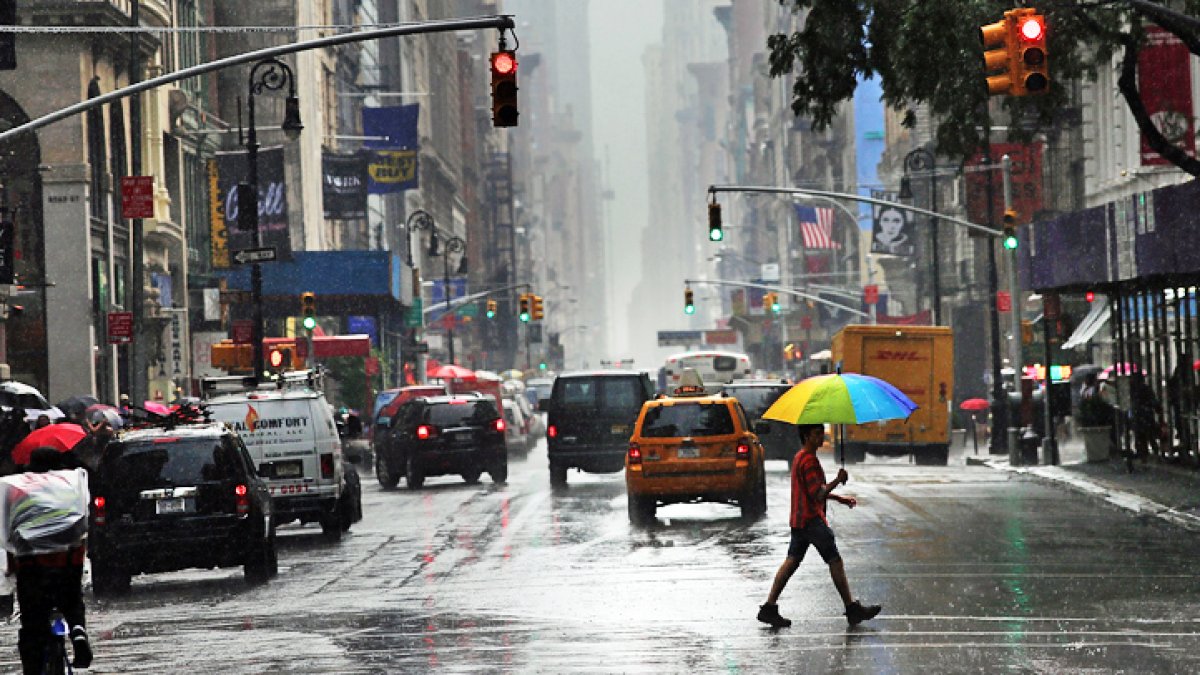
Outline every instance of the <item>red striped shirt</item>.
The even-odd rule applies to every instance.
[[[826,485],[825,474],[815,452],[807,452],[801,448],[792,461],[790,528],[802,528],[817,518],[827,524],[824,499],[818,499],[819,491]]]

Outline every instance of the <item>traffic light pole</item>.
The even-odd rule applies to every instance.
[[[778,286],[728,280],[684,279],[685,285],[700,284],[752,288],[783,293],[832,307],[865,318],[869,318],[869,314],[858,309],[829,300],[825,298],[804,292]]]
[[[1008,283],[1010,298],[1010,364],[1013,369],[1014,391],[1022,393],[1021,383],[1024,369],[1021,340],[1021,307],[1023,303],[1019,300],[1019,285],[1017,275],[1017,267],[1018,263],[1017,248],[1011,248],[1008,254]],[[1020,464],[1022,456],[1019,440],[1020,431],[1019,420],[1011,416],[1008,422],[1007,438],[1010,464],[1015,465]],[[1002,167],[1004,206],[1006,213],[1013,208],[1011,170],[1011,157],[1006,154],[1001,158]]]

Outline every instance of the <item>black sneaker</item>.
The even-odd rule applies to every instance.
[[[855,601],[846,607],[846,616],[850,626],[855,626],[864,621],[874,618],[881,610],[881,605],[875,605],[863,606],[859,601]]]
[[[784,618],[779,614],[777,604],[765,604],[760,606],[760,609],[757,615],[758,620],[768,624],[775,628],[781,628],[788,627],[792,624],[791,620]]]
[[[93,656],[85,629],[81,626],[75,626],[70,633],[74,656],[72,666],[76,668],[86,669],[90,666]]]

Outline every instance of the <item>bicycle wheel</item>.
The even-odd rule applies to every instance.
[[[66,637],[68,630],[66,622],[62,615],[56,612],[51,617],[49,638],[46,647],[46,655],[42,672],[48,675],[66,675],[73,672],[68,657],[66,646]]]

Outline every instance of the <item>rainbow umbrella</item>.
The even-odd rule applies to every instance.
[[[887,382],[871,376],[847,373],[821,375],[808,378],[793,386],[771,405],[761,417],[791,424],[853,424],[896,419],[907,419],[918,406],[897,388]]]

